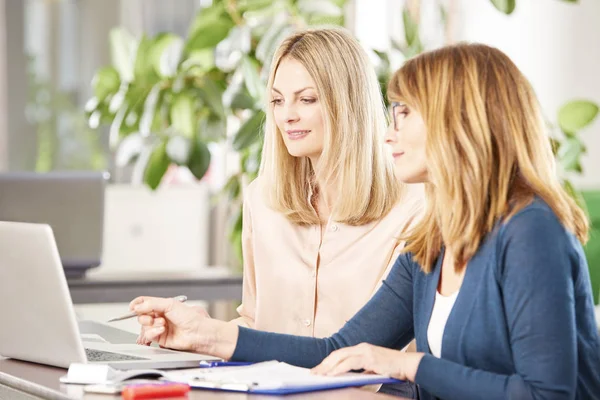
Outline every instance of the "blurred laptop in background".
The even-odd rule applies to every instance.
[[[111,184],[106,188],[103,256],[101,267],[93,271],[94,276],[109,275],[131,272],[161,272],[198,271],[209,264],[210,194],[208,184],[200,183],[173,185],[153,191],[146,186],[125,184]]]
[[[109,176],[107,172],[81,171],[61,171],[44,173],[26,172],[9,172],[0,174],[0,221],[12,221],[49,224],[54,232],[64,270],[68,277],[82,277],[88,269],[100,266],[103,246],[105,186]]]

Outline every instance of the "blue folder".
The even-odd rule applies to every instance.
[[[221,391],[238,392],[243,392],[252,394],[279,395],[293,394],[344,388],[351,387],[356,387],[379,384],[395,384],[403,382],[397,379],[376,377],[370,378],[366,373],[364,376],[349,382],[344,382],[328,383],[308,385],[288,385],[276,388],[262,387],[257,383],[250,385],[245,383],[204,381],[199,380],[188,382],[192,388]]]

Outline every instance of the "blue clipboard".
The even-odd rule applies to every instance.
[[[367,374],[363,379],[357,379],[350,382],[343,382],[296,386],[292,385],[288,386],[275,388],[261,387],[258,383],[250,385],[249,384],[230,382],[219,382],[204,380],[194,380],[187,382],[191,387],[197,389],[202,389],[218,391],[239,392],[243,392],[253,394],[276,395],[281,395],[294,394],[330,390],[353,387],[382,384],[396,384],[404,382],[391,378],[369,378]]]

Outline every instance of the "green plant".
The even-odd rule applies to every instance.
[[[169,33],[137,39],[122,29],[114,29],[110,35],[112,65],[100,68],[93,79],[94,97],[87,102],[86,111],[90,125],[95,128],[104,123],[110,124],[110,146],[116,153],[116,164],[120,167],[132,163],[145,183],[153,189],[157,187],[170,164],[185,165],[199,179],[203,177],[210,163],[210,154],[206,143],[229,140],[232,148],[240,154],[239,172],[230,177],[223,191],[236,211],[232,220],[230,237],[241,260],[241,187],[258,174],[262,141],[261,128],[264,119],[263,100],[269,63],[278,43],[293,30],[312,25],[343,25],[345,0],[214,0],[210,7],[199,10],[185,38]],[[230,136],[233,125],[240,127]]]
[[[511,14],[515,10],[516,6],[516,0],[490,0],[494,7],[500,11],[508,15]],[[578,3],[579,0],[560,0],[569,3]]]

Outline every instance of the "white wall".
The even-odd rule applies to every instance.
[[[517,7],[513,15],[507,16],[500,13],[487,1],[462,0],[460,8],[460,31],[456,33],[459,39],[486,43],[497,47],[507,53],[528,78],[536,91],[547,117],[554,121],[559,107],[566,101],[576,98],[588,98],[600,104],[600,13],[600,2],[596,0],[580,0],[580,4],[571,4],[557,0],[517,0]],[[598,120],[581,133],[589,151],[583,160],[584,177],[573,176],[573,182],[580,188],[600,188],[600,123]]]
[[[446,4],[455,3],[457,11],[454,36],[456,40],[476,41],[496,46],[508,54],[533,84],[547,117],[554,121],[559,107],[566,101],[577,98],[591,99],[600,105],[600,15],[600,0],[580,0],[578,4],[569,4],[560,0],[517,0],[517,8],[513,14],[506,16],[495,9],[489,0],[446,0]],[[398,38],[402,31],[402,6],[405,0],[356,0],[355,34],[364,43],[375,48],[388,49],[390,34]],[[600,116],[597,121],[581,133],[589,152],[583,159],[584,177],[573,176],[572,181],[580,188],[600,188]],[[426,45],[439,45],[439,27],[435,10],[437,0],[421,0],[421,34]]]

